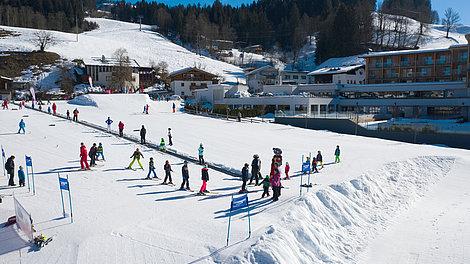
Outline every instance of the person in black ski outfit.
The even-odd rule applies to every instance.
[[[146,130],[143,124],[142,127],[140,131],[141,143],[142,144],[146,144],[146,138],[145,140],[146,134]]]
[[[173,184],[172,181],[171,175],[172,169],[170,164],[168,160],[167,160],[164,165],[165,176],[163,184],[167,184],[167,179],[168,181],[169,179],[169,183],[168,184]]]
[[[244,166],[241,171],[242,173],[242,174],[241,178],[243,183],[242,184],[241,191],[240,189],[239,193],[243,193],[247,192],[246,185],[247,182],[249,178],[249,164],[247,163],[245,163]]]
[[[318,151],[317,157],[316,158],[318,166],[321,166],[321,170],[323,167],[323,163],[321,151]]]
[[[171,128],[168,128],[168,136],[169,146],[172,146],[173,144],[172,139]]]
[[[9,180],[8,186],[15,186],[14,179],[15,164],[14,163],[15,156],[12,155],[12,156],[8,158],[5,164],[5,169],[10,177]]]
[[[97,151],[98,151],[96,144],[97,143],[93,143],[92,147],[90,149],[88,154],[91,160],[90,161],[90,166],[95,166],[96,164]]]
[[[260,162],[259,157],[256,153],[253,157],[253,160],[251,164],[252,168],[251,169],[251,174],[252,172],[251,178],[249,184],[250,186],[252,183],[254,179],[255,181],[256,186],[259,185],[260,168],[261,160]]]
[[[186,190],[190,190],[189,183],[189,177],[188,162],[186,161],[184,161],[184,164],[182,168],[182,175],[183,181],[181,185],[180,190],[185,190],[184,186],[186,185]]]

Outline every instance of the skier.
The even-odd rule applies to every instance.
[[[169,179],[169,183],[168,184],[173,184],[172,181],[171,175],[172,169],[170,164],[168,160],[167,159],[164,165],[165,176],[163,184],[167,184],[167,179],[168,181]]]
[[[169,146],[172,146],[173,144],[172,139],[171,128],[168,128],[168,136]]]
[[[266,175],[264,179],[261,183],[263,186],[263,193],[261,198],[264,198],[265,196],[269,197],[271,195],[269,194],[270,180],[269,175]]]
[[[339,145],[337,145],[335,151],[335,163],[340,163],[340,149]]]
[[[47,110],[48,114],[51,114],[51,107],[49,104]]]
[[[147,105],[144,105],[143,110],[144,115],[147,111]]]
[[[259,184],[259,176],[261,175],[260,172],[260,168],[261,160],[260,162],[259,157],[256,153],[253,157],[253,159],[251,165],[252,166],[251,173],[251,178],[249,184],[250,186],[252,183],[254,179],[255,181],[255,185],[258,186]]]
[[[2,103],[2,106],[3,110],[8,109],[8,100],[6,99],[4,99]]]
[[[111,130],[111,125],[113,122],[110,118],[109,116],[105,122],[107,125],[107,131],[110,132]]]
[[[209,181],[209,177],[207,164],[205,164],[201,171],[202,176],[201,178],[203,183],[198,194],[201,195],[205,195],[210,191],[207,191],[207,182]]]
[[[21,166],[19,166],[18,175],[19,181],[19,185],[20,187],[24,187],[25,185],[25,174],[23,170],[23,167]]]
[[[176,110],[176,106],[174,102],[172,105],[172,110],[174,114]]]
[[[139,149],[140,148],[136,148],[136,149],[130,158],[134,158],[133,159],[127,168],[128,169],[132,169],[132,165],[133,165],[135,161],[137,161],[139,165],[142,170],[144,169],[140,161],[140,158],[144,158],[142,154]]]
[[[103,161],[105,161],[104,153],[104,149],[103,148],[102,143],[99,143],[97,149],[96,160],[99,160],[100,155],[101,156]]]
[[[166,145],[164,139],[165,138],[161,138],[160,144],[159,146],[159,150],[162,151],[166,151]]]
[[[71,120],[70,116],[70,112],[67,108],[66,115],[67,120]]]
[[[322,155],[320,151],[319,150],[316,158],[316,159],[319,166],[321,166],[321,170],[323,167]]]
[[[242,173],[242,174],[241,178],[243,183],[242,184],[241,191],[240,189],[239,193],[245,193],[247,192],[246,185],[247,182],[249,177],[249,164],[247,163],[245,163],[244,166],[241,171]]]
[[[315,157],[313,157],[312,160],[312,170],[311,168],[312,173],[318,173],[317,165],[317,161]]]
[[[238,122],[241,122],[242,115],[241,112],[238,112],[238,117],[237,115]]]
[[[21,119],[19,123],[19,128],[18,133],[19,135],[22,130],[23,134],[25,134],[25,123],[23,119]]]
[[[119,131],[119,136],[122,137],[123,137],[124,124],[121,120],[118,125]]]
[[[14,179],[14,174],[15,166],[14,162],[15,156],[12,155],[12,156],[8,158],[5,164],[5,170],[6,170],[8,175],[10,175],[8,186],[15,186]]]
[[[285,169],[285,173],[286,177],[283,179],[288,180],[291,178],[289,176],[290,166],[288,162],[286,162]]]
[[[92,147],[90,149],[88,154],[91,160],[90,161],[90,166],[92,166],[92,167],[96,165],[97,152],[97,148],[96,143],[93,143]]]
[[[204,148],[202,143],[200,143],[200,145],[198,149],[199,163],[201,165],[205,163],[203,155],[204,155]]]
[[[151,179],[150,175],[151,175],[152,171],[154,175],[153,178],[159,179],[158,178],[155,171],[154,161],[153,157],[150,157],[149,166],[149,171],[147,176],[146,179]]]
[[[78,122],[78,116],[79,112],[77,108],[75,108],[73,112],[73,121]]]
[[[86,147],[82,141],[80,149],[80,161],[81,169],[84,170],[90,170],[90,168],[87,159],[88,153]]]
[[[149,114],[149,106],[150,105],[146,104],[145,109],[145,114],[149,115],[147,114]]]
[[[145,140],[146,134],[146,130],[143,124],[142,127],[140,131],[141,143],[142,144],[146,144],[146,138]]]
[[[54,115],[56,115],[57,107],[56,103],[54,102],[52,105],[53,116]]]
[[[180,190],[185,190],[184,187],[186,184],[186,190],[190,191],[189,182],[189,177],[188,162],[186,161],[184,161],[184,165],[182,167],[182,175],[183,181],[181,185]]]
[[[270,183],[272,187],[273,191],[273,201],[278,201],[278,199],[281,194],[281,177],[280,172],[277,166],[275,166],[273,175],[271,178]]]

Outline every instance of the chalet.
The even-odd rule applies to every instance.
[[[12,81],[14,81],[10,78],[2,76],[0,76],[0,100],[2,100],[6,99],[11,100],[12,98]]]
[[[89,59],[84,61],[86,71],[86,75],[92,78],[93,85],[105,87],[106,88],[111,87],[112,74],[114,70],[118,63],[118,60],[114,58],[107,58],[104,56],[100,57],[92,57]],[[132,81],[127,84],[126,87],[113,87],[119,89],[123,88],[132,89],[137,89],[140,87],[139,72],[140,66],[136,60],[130,60],[128,64],[132,69]]]
[[[251,93],[258,93],[263,91],[263,85],[279,85],[279,70],[273,66],[267,65],[246,73],[247,79],[247,83]]]
[[[365,84],[365,66],[360,64],[358,65],[345,66],[333,67],[327,67],[318,69],[308,74],[311,83],[320,84],[328,83],[341,84]]]
[[[210,73],[198,68],[194,67],[189,67],[183,69],[172,72],[169,76],[171,90],[177,95],[184,97],[195,97],[195,91],[201,89],[205,89],[211,84],[219,84],[219,79],[217,75]]]
[[[284,70],[280,72],[280,84],[283,85],[291,85],[306,84],[308,83],[307,74],[310,72],[306,71],[300,71],[288,70]]]

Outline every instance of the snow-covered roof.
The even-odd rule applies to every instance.
[[[331,67],[333,68],[328,67],[322,68],[309,73],[308,75],[311,76],[322,75],[333,74],[337,74],[344,73],[364,67],[364,65],[360,64],[362,65],[343,66],[341,67]]]
[[[217,76],[217,75],[206,71],[195,67],[187,67],[185,68],[184,68],[174,71],[169,74],[169,76],[172,76],[180,74],[191,70],[195,70],[204,72],[208,74],[210,74],[216,76]]]
[[[450,49],[448,48],[435,48],[433,49],[427,49],[407,50],[390,51],[382,52],[374,52],[361,56],[364,58],[373,57],[384,56],[401,55],[418,54],[425,53],[438,52],[447,51]]]
[[[104,56],[100,57],[92,57],[85,59],[83,59],[84,64],[86,65],[105,66],[116,66],[114,65],[118,64],[118,60],[115,58],[109,58],[107,57]],[[134,59],[130,59],[129,62],[129,66],[134,68],[138,68],[140,67],[139,63],[135,60]]]
[[[13,81],[13,79],[5,76],[0,76],[1,79],[4,79],[9,81]]]
[[[275,69],[275,67],[270,65],[265,65],[267,66],[263,66],[247,73],[246,75],[252,75],[262,71],[266,69]]]

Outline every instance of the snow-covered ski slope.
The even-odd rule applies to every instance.
[[[49,51],[55,52],[64,57],[71,60],[76,59],[82,59],[89,62],[91,57],[111,57],[116,50],[120,48],[124,48],[128,51],[130,58],[135,60],[142,66],[150,66],[151,61],[157,63],[161,61],[168,63],[169,71],[173,71],[188,67],[198,66],[210,72],[222,76],[224,80],[233,82],[237,80],[243,81],[244,77],[243,72],[240,68],[233,65],[198,55],[178,45],[173,43],[158,33],[151,31],[151,26],[146,25],[142,25],[142,31],[139,31],[139,24],[130,23],[106,19],[94,18],[86,18],[99,24],[99,29],[83,33],[79,35],[79,40],[77,43],[75,34],[51,31],[57,40],[57,45],[48,48]],[[38,49],[30,42],[38,30],[25,28],[0,26],[3,29],[19,33],[19,36],[11,36],[0,39],[0,51],[30,51]]]
[[[34,197],[25,193],[25,189],[15,189],[17,197],[31,213],[39,231],[48,235],[58,234],[52,243],[38,252],[28,252],[29,248],[11,247],[14,237],[0,240],[0,263],[35,263],[348,263],[443,263],[466,263],[465,249],[470,245],[467,235],[470,231],[470,204],[467,190],[470,186],[465,174],[470,168],[470,152],[451,148],[417,145],[296,128],[281,125],[240,123],[189,115],[182,112],[171,113],[171,102],[152,102],[144,95],[88,95],[75,100],[84,103],[80,106],[63,102],[58,103],[59,114],[77,107],[80,111],[80,119],[105,126],[104,120],[109,116],[114,120],[113,130],[121,119],[126,124],[125,133],[137,135],[134,130],[146,125],[148,141],[156,142],[166,135],[167,128],[171,126],[175,145],[171,149],[196,156],[199,142],[205,143],[205,160],[239,170],[256,152],[262,158],[262,175],[267,174],[273,147],[281,147],[285,161],[290,162],[293,179],[283,181],[284,188],[279,202],[273,204],[267,199],[261,199],[260,187],[249,187],[252,210],[253,236],[248,240],[246,212],[236,212],[232,217],[232,236],[229,248],[224,248],[230,196],[238,191],[241,182],[236,178],[210,171],[209,190],[217,192],[210,196],[197,197],[192,193],[176,191],[176,187],[157,185],[161,182],[141,180],[146,172],[124,170],[135,145],[115,137],[57,118],[28,110],[0,111],[0,141],[9,154],[18,156],[17,165],[24,165],[23,154],[32,154],[36,172],[44,172],[36,176],[38,194]],[[316,186],[299,198],[299,172],[301,155],[322,150],[326,166],[311,178]],[[103,142],[107,161],[90,172],[77,171],[79,143],[83,141],[89,147],[92,142]],[[68,224],[66,219],[59,219],[61,212],[56,171],[70,175],[75,211],[75,224]],[[181,161],[144,148],[144,166],[151,155],[155,158],[158,176],[163,176],[162,163],[167,159],[173,164],[175,184],[181,184]],[[190,163],[190,182],[193,189],[200,187],[200,166]],[[11,197],[7,196],[0,208],[1,220],[14,214]],[[15,135],[18,120],[25,115],[28,134]],[[333,151],[337,144],[342,148],[342,163],[333,165]],[[143,106],[149,103],[150,115],[142,114]],[[0,194],[12,194],[12,189],[0,189]],[[396,251],[405,257],[397,260]],[[1,177],[0,187],[7,183]],[[418,261],[413,258],[414,254],[420,255]],[[427,240],[428,234],[437,240]],[[448,217],[441,225],[438,220]]]

